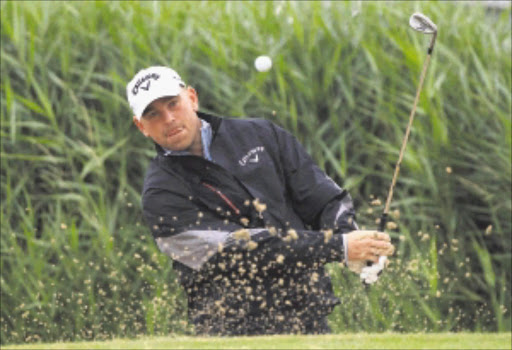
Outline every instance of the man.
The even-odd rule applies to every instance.
[[[326,317],[340,301],[333,293],[330,279],[322,267],[329,262],[350,261],[358,273],[368,260],[376,262],[379,255],[389,255],[394,252],[388,235],[381,232],[357,231],[351,197],[318,168],[293,136],[273,123],[262,119],[227,119],[200,112],[197,91],[185,84],[177,73],[170,68],[157,66],[139,71],[127,86],[127,97],[134,114],[133,121],[142,133],[154,141],[157,153],[146,174],[142,195],[143,215],[160,250],[170,256],[188,297],[189,318],[198,334],[225,335],[295,333],[316,334],[329,332]]]

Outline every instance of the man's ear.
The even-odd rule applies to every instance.
[[[196,91],[193,87],[189,86],[187,89],[191,103],[192,103],[192,107],[195,112],[197,112],[199,108],[199,103],[198,96]]]
[[[147,132],[145,130],[144,126],[140,120],[135,116],[133,116],[133,121],[134,123],[143,135],[147,137],[149,136]]]

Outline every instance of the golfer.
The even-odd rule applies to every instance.
[[[334,294],[330,279],[323,266],[330,262],[349,262],[356,273],[369,261],[376,262],[379,256],[392,254],[394,250],[388,235],[382,232],[358,231],[351,197],[321,170],[292,135],[280,127],[264,119],[234,119],[215,116],[199,111],[198,95],[192,87],[186,85],[175,71],[167,67],[155,66],[139,71],[127,86],[127,98],[134,115],[133,121],[143,135],[154,140],[157,154],[147,169],[142,192],[143,215],[160,250],[170,257],[188,298],[188,316],[198,335],[244,335],[292,333],[319,334],[330,332],[326,317],[340,301]]]

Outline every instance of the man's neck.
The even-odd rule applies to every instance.
[[[194,143],[190,148],[189,150],[192,155],[203,157],[203,148],[201,135],[201,131],[199,129],[198,134],[199,134],[198,141],[199,142],[194,142]]]

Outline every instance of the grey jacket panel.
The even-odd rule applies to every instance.
[[[195,270],[199,270],[207,261],[219,251],[227,247],[234,245],[237,240],[244,239],[250,240],[252,237],[265,230],[261,229],[244,229],[243,232],[239,231],[234,232],[213,230],[192,230],[183,232],[172,236],[164,237],[156,237],[155,240],[160,250],[171,258]]]

